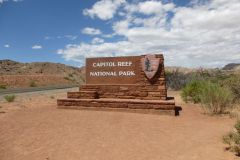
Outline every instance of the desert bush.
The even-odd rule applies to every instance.
[[[65,76],[64,79],[70,81],[71,79],[69,77]]]
[[[233,98],[234,97],[231,91],[227,88],[221,87],[220,85],[210,82],[208,82],[203,85],[203,86],[200,93],[200,101],[202,105],[202,106],[205,110],[206,111],[212,114],[218,114],[225,113],[226,109],[231,106]]]
[[[15,100],[16,96],[14,95],[8,95],[4,96],[4,99],[8,102],[13,102]]]
[[[201,95],[202,89],[204,86],[206,82],[202,81],[194,80],[192,81],[185,86],[182,90],[180,94],[182,99],[183,99],[184,102],[186,102],[190,101],[195,103],[199,103],[201,101],[200,97]]]
[[[71,83],[75,83],[76,84],[77,83],[76,79],[75,79],[73,74],[68,74],[68,76],[65,76],[64,79],[70,81]]]
[[[229,145],[228,149],[233,152],[236,152],[234,153],[238,156],[240,156],[240,120],[238,120],[236,124],[234,126],[234,130],[226,135],[224,136],[223,137],[223,143],[227,144],[228,145]]]
[[[236,103],[240,103],[240,75],[233,75],[219,82],[220,85],[226,87],[227,87],[233,92],[234,96],[234,102]]]
[[[31,81],[30,83],[30,87],[37,87],[37,85],[35,81]]]
[[[225,113],[226,109],[231,106],[234,96],[231,91],[230,89],[222,87],[220,85],[213,83],[209,81],[202,81],[194,80],[196,81],[192,81],[183,88],[181,94],[181,98],[186,102],[190,101],[196,103],[201,103],[202,108],[207,112],[213,114],[218,114]]]
[[[192,76],[190,74],[186,74],[181,72],[177,69],[175,70],[170,72],[166,72],[166,78],[167,88],[170,89],[175,90],[179,90],[183,88],[188,82],[192,80]]]
[[[2,84],[0,84],[0,89],[6,89],[8,87],[6,85]]]
[[[70,73],[69,72],[68,77],[73,77],[73,75],[74,74]]]
[[[189,83],[196,80],[201,81],[208,80],[215,76],[222,75],[218,70],[210,72],[207,70],[200,68],[198,70],[186,73],[179,71],[179,69],[174,70],[170,72],[171,71],[167,71],[166,74],[167,85],[168,89],[179,90],[183,88]]]
[[[79,84],[85,83],[86,81],[86,79],[84,75],[80,75],[79,78],[80,82],[79,80]]]

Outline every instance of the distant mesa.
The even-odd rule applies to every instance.
[[[0,60],[0,74],[3,75],[24,75],[28,74],[30,75],[41,74],[52,75],[50,74],[59,75],[64,75],[73,73],[77,75],[79,74],[83,74],[80,72],[83,71],[79,68],[59,63],[44,62],[40,62],[24,63],[19,62],[7,59],[5,60]]]
[[[0,60],[0,64],[1,66],[4,65],[11,65],[20,63],[12,60],[6,59],[4,60]]]
[[[84,72],[84,68],[79,68],[58,63],[44,62],[23,63],[7,59],[5,60],[0,60],[0,85],[6,85],[8,89],[9,88],[18,88],[29,87],[31,83],[33,83],[34,82],[38,87],[43,86],[64,85],[70,85],[81,84],[85,82]]]
[[[240,63],[230,63],[226,65],[221,69],[226,70],[240,70]]]

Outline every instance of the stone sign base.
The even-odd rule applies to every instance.
[[[90,110],[111,111],[119,111],[141,113],[150,113],[157,114],[172,115],[176,115],[175,107],[175,103],[173,99],[171,100],[159,101],[155,100],[155,101],[150,100],[146,100],[126,99],[111,99],[104,98],[100,99],[59,99],[58,102],[58,108],[61,109],[77,109],[81,110],[81,109],[86,110]]]
[[[161,113],[166,114],[175,115],[175,102],[173,97],[161,96],[165,95],[153,89],[152,91],[144,90],[144,86],[136,85],[83,85],[78,92],[67,92],[67,99],[57,99],[58,108],[71,109],[92,109],[99,110],[97,109],[118,110],[123,110],[132,112],[157,113]]]
[[[114,110],[118,111],[117,110],[123,111],[121,110],[133,112],[154,113],[167,114],[171,115],[175,115],[175,104],[174,99],[164,100],[149,100],[129,99],[112,99],[108,98],[94,99],[80,99],[70,98],[68,99],[58,99],[57,104],[58,102],[58,108],[65,109],[92,109],[99,110],[97,109]]]

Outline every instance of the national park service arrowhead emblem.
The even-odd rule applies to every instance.
[[[160,62],[160,58],[156,58],[156,55],[152,55],[148,54],[150,55],[145,55],[145,57],[141,59],[142,67],[143,70],[147,78],[150,80],[155,76],[158,70]]]

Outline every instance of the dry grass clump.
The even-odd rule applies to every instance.
[[[29,86],[32,87],[37,87],[37,85],[35,81],[31,81]]]
[[[8,102],[13,102],[15,100],[16,96],[14,95],[8,95],[4,96],[4,99]]]
[[[236,124],[234,126],[234,130],[227,134],[228,135],[223,136],[223,142],[228,145],[229,145],[227,149],[233,152],[236,152],[234,153],[238,156],[240,156],[240,120],[238,120]]]
[[[0,89],[6,89],[7,87],[8,86],[4,84],[0,84]]]

